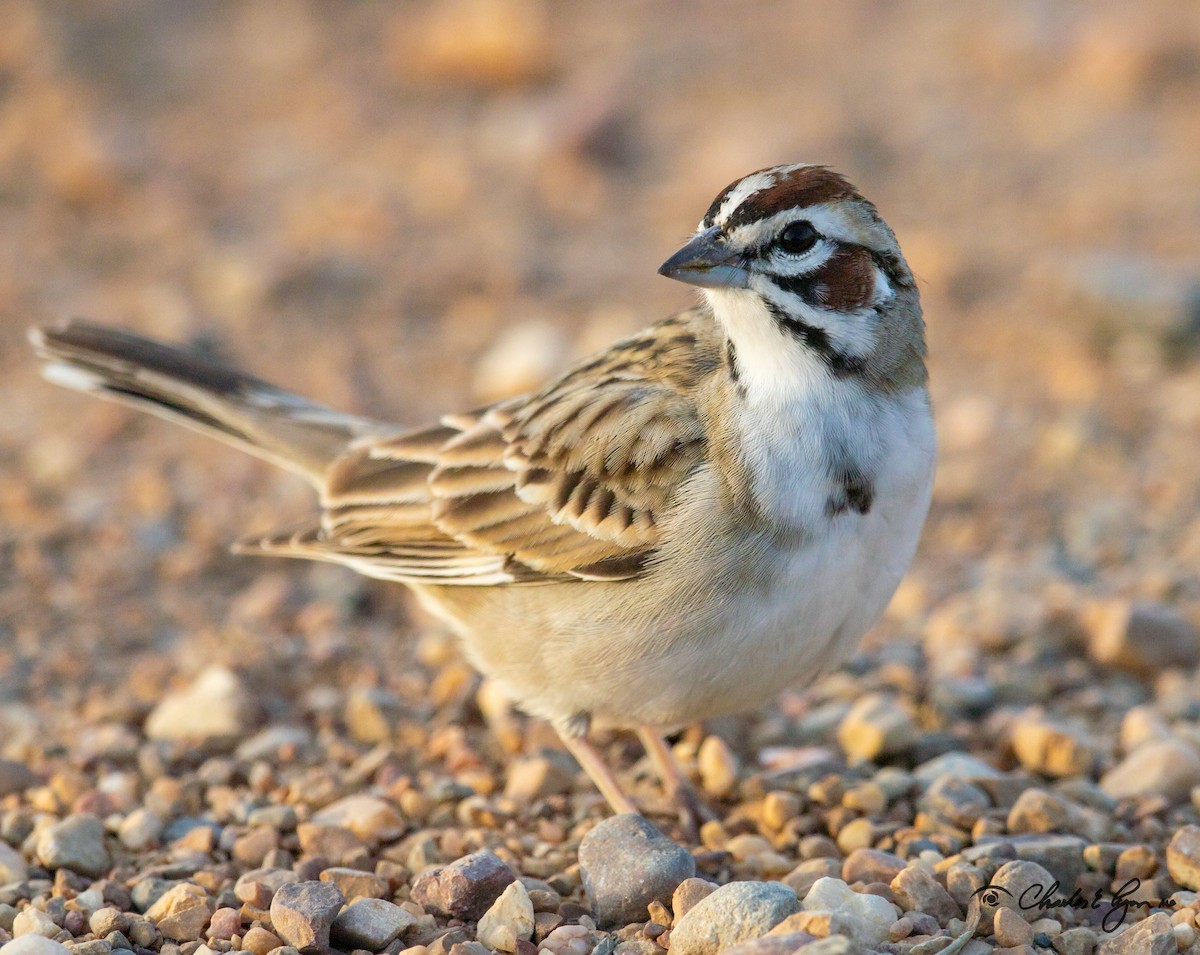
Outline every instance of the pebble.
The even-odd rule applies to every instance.
[[[1088,652],[1092,659],[1100,663],[1127,669],[1139,674],[1152,675],[1172,666],[1191,667],[1200,653],[1200,631],[1172,606],[1148,602],[1114,601],[1089,608],[1084,618],[1088,629]]]
[[[1042,914],[1035,908],[1021,908],[1020,901],[1023,893],[1049,889],[1055,880],[1053,875],[1042,866],[1034,862],[1025,860],[1015,860],[1006,863],[999,868],[990,880],[990,885],[1004,889],[1005,893],[993,893],[996,898],[995,907],[1011,908],[1028,921],[1038,918]]]
[[[104,826],[100,819],[90,814],[75,814],[44,829],[37,839],[36,854],[42,865],[52,870],[65,868],[83,875],[98,877],[110,867],[110,857],[104,842]]]
[[[918,736],[915,720],[909,708],[896,696],[883,693],[868,693],[857,700],[842,720],[837,731],[837,741],[850,759],[862,761],[873,760],[881,756],[904,753],[911,749]]]
[[[786,823],[800,814],[801,800],[795,793],[775,790],[767,793],[763,800],[762,809],[762,817],[764,824],[774,831],[782,830]]]
[[[5,842],[0,841],[0,886],[24,881],[28,873],[28,865],[24,857]]]
[[[135,852],[144,850],[158,844],[165,827],[165,821],[155,812],[143,806],[135,809],[122,820],[117,832],[118,839],[127,848]]]
[[[61,928],[46,912],[32,906],[29,906],[18,913],[15,917],[12,928],[14,936],[38,935],[50,938],[57,936]]]
[[[653,901],[668,902],[679,885],[695,875],[695,861],[688,850],[669,839],[638,814],[621,814],[604,820],[589,831],[580,844],[578,856],[583,886],[598,922],[602,927],[627,924],[646,917],[648,903]]]
[[[1077,804],[1056,794],[1035,788],[1024,791],[1010,809],[1006,823],[1008,831],[1016,834],[1062,832],[1076,834],[1094,842],[1102,839],[1110,826],[1108,818],[1100,812]]]
[[[1090,772],[1098,757],[1094,743],[1080,730],[1058,720],[1052,719],[1037,711],[1031,711],[1017,720],[1012,728],[1011,743],[1014,752],[1023,767],[1031,771],[1054,777],[1079,776]]]
[[[869,848],[861,848],[855,850],[848,855],[841,867],[841,877],[848,884],[859,882],[865,883],[880,882],[890,883],[905,867],[905,860],[891,853]]]
[[[382,898],[362,898],[346,906],[336,917],[332,924],[331,938],[342,950],[364,949],[374,952],[385,948],[416,924],[417,917],[401,906]]]
[[[1167,867],[1172,879],[1182,887],[1200,892],[1200,826],[1186,825],[1176,831],[1167,847],[1166,854]]]
[[[96,909],[89,918],[89,927],[93,934],[100,936],[107,936],[114,932],[124,932],[128,929],[130,922],[129,916],[116,907],[107,906]]]
[[[890,902],[878,895],[854,892],[847,884],[839,879],[828,878],[817,881],[804,900],[803,907],[805,913],[829,913],[829,932],[848,937],[859,945],[868,947],[878,945],[887,939],[891,927],[900,914]]]
[[[331,926],[345,900],[337,886],[329,882],[307,881],[285,884],[276,891],[270,906],[270,918],[273,930],[285,943],[302,951],[317,950],[324,951],[329,948]]]
[[[217,908],[211,917],[205,936],[209,939],[216,939],[228,941],[236,934],[240,934],[242,926],[242,920],[240,910],[229,907]]]
[[[322,871],[319,877],[320,881],[331,882],[337,885],[346,899],[352,901],[359,898],[386,898],[388,894],[388,885],[385,879],[373,873],[345,867],[332,867]]]
[[[37,785],[40,781],[37,775],[25,764],[14,760],[6,759],[0,759],[0,798],[23,791]]]
[[[1035,864],[1050,872],[1061,884],[1072,885],[1077,877],[1085,868],[1083,853],[1086,843],[1078,837],[1063,834],[1009,836],[1005,841],[1015,849],[1018,859]]]
[[[313,825],[348,829],[365,842],[384,842],[396,839],[405,831],[406,825],[399,811],[390,803],[375,796],[361,794],[346,797],[326,806],[314,814],[310,821]]]
[[[959,905],[942,884],[926,869],[914,866],[910,866],[903,869],[890,880],[890,886],[895,894],[896,900],[904,909],[928,914],[936,918],[941,925],[945,926],[951,918],[961,918],[963,913]]]
[[[788,916],[800,911],[800,904],[794,893],[783,884],[764,882],[731,882],[717,889],[693,906],[682,918],[678,918],[670,936],[671,955],[712,955],[738,943],[764,935]]]
[[[521,804],[528,804],[545,797],[570,792],[574,785],[575,774],[572,768],[563,760],[551,755],[542,755],[518,759],[509,764],[504,792],[505,797]]]
[[[995,912],[994,923],[994,931],[998,945],[1002,947],[1013,947],[1032,944],[1034,935],[1033,927],[1014,908],[1002,907]]]
[[[807,859],[802,862],[783,878],[783,882],[796,893],[799,898],[803,899],[817,881],[823,878],[836,878],[843,877],[843,864],[834,859],[828,858]]]
[[[242,949],[255,955],[266,955],[281,945],[282,941],[278,936],[261,926],[257,925],[251,927],[242,938]]]
[[[1177,946],[1170,917],[1164,913],[1159,912],[1132,924],[1119,934],[1106,937],[1096,949],[1096,955],[1176,955]]]
[[[1096,944],[1096,933],[1089,927],[1081,926],[1064,930],[1061,934],[1053,939],[1053,950],[1060,955],[1093,955]]]
[[[71,950],[61,943],[46,937],[35,935],[26,935],[8,942],[0,948],[0,955],[71,955]]]
[[[988,794],[979,786],[954,774],[948,772],[937,776],[918,800],[918,806],[923,810],[945,820],[962,829],[969,829],[981,815],[992,807],[992,801]]]
[[[501,893],[516,877],[508,865],[489,850],[481,850],[447,865],[422,873],[413,884],[411,894],[413,900],[431,912],[443,916],[475,921],[482,916]]]
[[[802,946],[806,947],[817,940],[809,933],[792,931],[777,935],[770,934],[743,942],[722,950],[721,955],[791,955]]]
[[[146,919],[155,925],[159,934],[168,939],[180,942],[192,941],[200,938],[209,922],[213,907],[203,888],[191,883],[182,883],[169,888],[145,911]]]
[[[1121,762],[1102,776],[1099,787],[1107,794],[1117,799],[1159,795],[1173,802],[1180,802],[1188,798],[1192,788],[1200,784],[1200,756],[1192,746],[1176,738],[1163,740],[1151,740],[1138,747]]]
[[[913,771],[913,780],[927,787],[940,777],[947,777],[970,781],[999,778],[1001,775],[1000,771],[979,757],[960,751],[951,751],[932,758],[918,765]]]
[[[697,755],[697,763],[704,792],[715,798],[724,798],[730,795],[736,786],[740,770],[740,764],[736,756],[720,736],[710,735],[701,743]]]
[[[258,712],[257,704],[238,675],[225,666],[211,666],[200,673],[188,687],[166,694],[147,717],[143,729],[147,737],[153,740],[201,740],[239,736],[253,728]]]
[[[681,882],[672,895],[671,904],[671,910],[676,924],[688,911],[718,888],[716,884],[701,878],[689,878]]]
[[[477,928],[477,940],[490,948],[503,952],[514,953],[518,952],[518,940],[529,941],[533,935],[535,924],[533,906],[525,887],[519,880],[511,883],[480,919]]]

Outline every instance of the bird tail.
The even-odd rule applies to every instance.
[[[88,321],[74,319],[61,324],[30,329],[29,338],[37,354],[44,360],[43,375],[53,383],[120,401],[216,437],[303,476],[320,490],[327,467],[359,437],[392,430],[375,421],[334,411],[248,375],[210,361],[192,351]]]

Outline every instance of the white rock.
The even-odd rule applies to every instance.
[[[138,807],[123,819],[118,829],[118,838],[124,846],[134,851],[140,851],[155,845],[159,840],[165,827],[165,821],[153,811],[144,807]]]
[[[832,933],[844,935],[865,946],[875,946],[887,939],[889,930],[900,914],[897,908],[880,896],[854,892],[843,880],[831,878],[821,878],[813,885],[802,904],[804,911],[826,911],[830,913],[830,929]]]
[[[1104,774],[1100,781],[1100,788],[1111,797],[1119,799],[1151,795],[1160,795],[1177,802],[1186,799],[1193,786],[1200,785],[1200,756],[1193,747],[1175,737],[1163,740],[1151,740],[1138,747],[1120,763]]]
[[[70,950],[61,943],[46,937],[38,935],[26,935],[15,939],[0,947],[0,955],[70,955]]]
[[[236,674],[223,666],[212,666],[203,671],[189,687],[166,695],[150,714],[144,725],[145,734],[151,739],[166,740],[195,740],[239,736],[253,727],[257,713],[255,701]]]
[[[314,814],[310,821],[318,826],[335,826],[349,829],[364,841],[386,841],[397,838],[405,831],[404,818],[392,804],[374,796],[360,794],[346,797],[326,806]]]
[[[47,913],[32,906],[28,906],[17,914],[14,920],[13,929],[14,936],[18,937],[30,935],[36,935],[48,938],[52,938],[58,935],[60,928]]]
[[[516,952],[518,940],[531,940],[534,929],[534,909],[525,886],[519,880],[510,884],[479,921],[477,929],[477,940],[490,948],[506,952]]]

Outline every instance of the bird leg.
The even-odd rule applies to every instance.
[[[652,727],[644,725],[637,727],[637,734],[663,786],[667,799],[677,809],[682,824],[693,839],[698,838],[699,824],[717,817],[703,801],[679,765],[670,747],[660,733]]]
[[[556,727],[563,743],[607,801],[615,813],[629,813],[640,814],[640,811],[623,789],[616,777],[594,745],[583,735],[572,734],[569,730]]]

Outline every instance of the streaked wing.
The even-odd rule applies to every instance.
[[[696,336],[697,313],[687,312],[658,324],[576,367],[542,391],[471,413],[447,417],[440,425],[392,438],[363,441],[329,468],[323,496],[325,511],[320,529],[254,543],[254,549],[344,562],[372,576],[433,584],[487,585],[558,580],[620,580],[642,574],[659,542],[659,524],[684,480],[705,458],[705,435],[692,397],[700,379],[717,365],[714,351]]]

